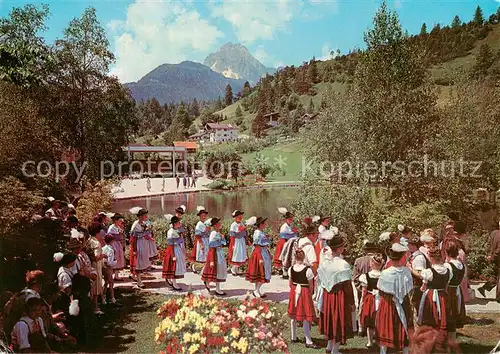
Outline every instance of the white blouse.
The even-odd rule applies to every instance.
[[[423,283],[427,283],[433,280],[433,273],[431,269],[425,269],[421,271],[422,280],[423,278]],[[448,269],[445,265],[441,264],[436,264],[431,266],[438,274],[445,275],[448,270]],[[451,279],[450,273],[449,276],[448,280]]]

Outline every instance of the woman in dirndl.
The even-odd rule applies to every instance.
[[[291,320],[290,324],[291,330],[291,341],[295,343],[299,342],[296,333],[297,322],[303,322],[303,326],[306,343],[306,348],[315,349],[320,348],[311,340],[311,324],[316,321],[316,317],[313,299],[314,285],[314,274],[312,269],[304,264],[305,254],[303,250],[297,249],[295,252],[295,264],[288,269],[290,291],[289,295],[288,314]]]
[[[382,233],[379,237],[379,241],[383,243],[388,243],[388,247],[390,247],[395,244],[397,244],[401,245],[401,241],[402,234],[398,232],[388,232],[390,231]],[[391,267],[392,265],[392,261],[391,259],[387,259],[387,261],[384,266],[383,269],[387,269]],[[401,263],[406,264],[408,254],[405,254],[402,260],[401,259]],[[404,246],[402,245],[403,247],[407,247],[406,245]]]
[[[244,275],[240,271],[240,267],[247,263],[248,258],[246,246],[246,238],[247,234],[246,227],[242,221],[244,212],[239,210],[235,210],[232,214],[234,221],[231,225],[229,233],[230,237],[229,247],[228,254],[228,263],[232,265],[231,270],[231,274],[234,276]]]
[[[446,245],[446,250],[447,262],[443,265],[450,271],[451,277],[448,284],[448,299],[449,313],[448,330],[449,336],[452,341],[456,341],[456,328],[462,328],[466,322],[466,314],[465,303],[463,295],[463,291],[460,285],[465,275],[466,269],[465,265],[458,259],[460,246],[456,241],[449,241]]]
[[[398,243],[394,243],[387,250],[387,255],[392,264],[389,268],[382,270],[377,286],[379,290],[380,301],[376,317],[375,326],[377,329],[377,338],[381,354],[386,354],[389,347],[397,351],[403,350],[403,354],[409,354],[409,334],[413,328],[413,319],[410,299],[409,295],[413,287],[413,280],[410,270],[405,266],[406,262],[402,260],[408,252],[408,248],[403,246]]]
[[[271,278],[272,264],[271,256],[268,247],[272,244],[270,240],[264,232],[265,228],[267,227],[266,218],[253,216],[245,223],[248,225],[255,225],[256,229],[253,235],[253,244],[254,248],[250,257],[246,274],[246,280],[256,285],[252,293],[255,298],[263,298],[268,297],[261,290],[263,283],[269,283]]]
[[[343,237],[337,235],[329,240],[328,243],[331,253],[328,251],[318,269],[318,309],[320,313],[319,328],[320,333],[328,340],[326,351],[338,354],[340,344],[346,344],[347,338],[352,338],[354,334],[353,321],[353,313],[355,310],[355,302],[352,283],[352,271],[349,264],[340,256],[344,250],[346,242]]]
[[[150,247],[149,242],[151,238],[151,233],[148,229],[146,222],[148,215],[148,210],[138,207],[130,209],[131,213],[136,214],[138,218],[132,225],[130,233],[130,263],[131,271],[136,277],[137,286],[140,288],[144,287],[141,277],[141,273],[145,272],[151,267],[150,252]]]
[[[204,264],[208,255],[209,247],[210,226],[205,224],[207,219],[208,211],[202,206],[197,206],[197,216],[200,218],[195,228],[195,240],[191,255],[191,269],[193,273],[197,273],[194,262]]]
[[[360,303],[361,303],[359,311],[359,320],[361,328],[360,332],[362,332],[366,329],[368,339],[367,348],[372,348],[375,344],[375,334],[376,329],[375,324],[376,315],[380,299],[377,286],[384,260],[381,254],[376,254],[370,257],[370,271],[360,275],[359,280],[362,290],[362,295]]]
[[[124,217],[120,214],[116,213],[111,217],[112,223],[109,227],[107,233],[113,236],[113,241],[109,244],[113,248],[116,264],[112,267],[114,272],[114,280],[119,282],[119,271],[125,268],[125,261],[124,250],[125,246],[124,223]]]
[[[179,232],[180,225],[180,219],[176,216],[166,216],[170,223],[170,228],[167,233],[167,247],[164,254],[162,276],[173,290],[180,291],[183,289],[177,285],[177,279],[183,278],[186,271],[185,255],[183,247],[180,245],[183,243],[183,239]]]
[[[216,286],[215,294],[219,296],[223,296],[227,294],[220,289],[220,283],[226,281],[227,275],[227,267],[226,258],[222,247],[226,245],[226,241],[224,237],[220,232],[222,226],[220,218],[212,218],[206,222],[215,230],[211,231],[209,238],[209,249],[205,265],[202,274],[202,280],[206,288],[210,292],[211,290],[209,286],[211,282],[215,282]]]
[[[419,305],[418,316],[418,325],[426,325],[444,331],[448,331],[448,326],[449,312],[447,288],[451,275],[450,270],[444,266],[441,256],[441,251],[436,247],[429,249],[429,259],[431,263],[431,268],[422,270],[421,274],[423,282],[422,289],[423,294]]]

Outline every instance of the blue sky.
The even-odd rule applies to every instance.
[[[107,32],[111,47],[117,58],[112,70],[123,82],[136,81],[158,65],[165,63],[178,63],[184,60],[203,61],[206,56],[227,42],[240,42],[247,46],[251,53],[267,66],[297,65],[313,56],[317,58],[327,58],[331,50],[339,49],[343,54],[356,47],[363,47],[363,32],[370,27],[373,16],[381,1],[372,0],[162,0],[58,0],[36,1],[0,0],[0,17],[6,16],[12,7],[32,3],[47,3],[50,7],[51,15],[47,23],[49,30],[44,34],[49,43],[62,35],[62,31],[73,18],[80,16],[86,7],[92,6],[96,8],[99,19]],[[417,33],[424,21],[430,30],[435,23],[449,24],[456,13],[463,20],[470,21],[477,5],[482,7],[486,18],[500,6],[500,0],[439,0],[435,1],[417,0],[388,0],[389,6],[397,11],[404,28],[411,33]]]

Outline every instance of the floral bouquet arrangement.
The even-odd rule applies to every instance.
[[[165,350],[161,353],[232,353],[265,352],[283,352],[288,353],[288,348],[282,334],[285,324],[283,319],[274,308],[259,299],[246,300],[242,302],[231,302],[189,294],[185,297],[173,298],[165,302],[157,312],[161,320],[155,331],[155,339],[158,344],[165,344]]]

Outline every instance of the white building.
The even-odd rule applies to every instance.
[[[212,123],[207,123],[204,127],[200,132],[190,136],[189,139],[203,143],[217,143],[235,141],[239,139],[237,128],[231,125],[226,124]]]

